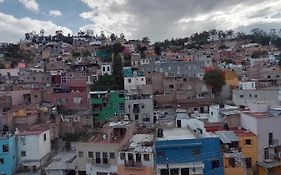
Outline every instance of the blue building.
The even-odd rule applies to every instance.
[[[12,175],[16,169],[17,163],[16,144],[16,140],[15,135],[9,135],[11,134],[3,135],[0,131],[0,175]]]
[[[188,127],[182,128],[158,129],[157,138],[155,143],[156,161],[156,167],[157,175],[194,175],[192,174],[201,175],[224,175],[223,162],[223,156],[220,151],[220,139],[211,135],[205,134],[203,129],[197,128],[198,130]]]

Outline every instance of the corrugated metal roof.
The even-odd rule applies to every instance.
[[[233,131],[217,131],[216,133],[220,139],[223,143],[227,143],[238,142],[239,140],[239,139]]]

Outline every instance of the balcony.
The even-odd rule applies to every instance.
[[[129,160],[125,160],[124,163],[125,167],[132,168],[143,168],[143,165],[141,161]]]
[[[275,139],[271,139],[273,140],[270,140],[269,146],[272,147],[276,147],[281,146],[279,144],[279,140]]]

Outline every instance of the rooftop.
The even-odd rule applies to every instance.
[[[117,122],[110,122],[104,125],[100,132],[94,136],[89,140],[89,142],[100,143],[100,144],[109,143],[120,143],[126,136],[129,130],[135,127],[134,123],[127,121],[121,121]]]
[[[209,132],[225,131],[229,131],[234,132],[235,135],[239,137],[248,136],[256,136],[255,134],[250,131],[246,130],[242,128],[236,127],[230,127],[229,130],[224,129],[223,125],[216,125],[214,126],[205,126],[205,127],[208,133]]]
[[[194,139],[197,138],[197,137],[194,132],[194,131],[190,130],[192,129],[186,128],[171,128],[169,129],[163,129],[163,137],[158,137],[157,139],[158,141],[175,140]]]
[[[49,129],[39,129],[35,130],[32,130],[24,131],[17,133],[17,136],[21,136],[34,135],[38,135],[48,130]]]
[[[52,159],[52,163],[49,164],[47,168],[44,169],[48,170],[63,170],[70,169],[74,170],[76,165],[76,164],[75,160],[76,156],[75,152],[64,152],[66,153],[61,153],[57,155]]]
[[[124,146],[123,151],[143,152],[153,152],[153,145],[154,135],[152,134],[135,134],[130,140],[128,144]]]

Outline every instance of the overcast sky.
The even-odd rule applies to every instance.
[[[128,39],[139,38],[147,36],[153,41],[160,41],[167,39],[188,36],[196,32],[213,29],[232,29],[236,31],[242,31],[249,32],[252,28],[259,27],[267,31],[275,27],[278,31],[281,27],[281,0],[0,0],[0,42],[15,42],[24,37],[24,32],[45,30],[47,34],[53,34],[55,30],[60,29],[66,33],[77,33],[79,30],[92,29],[98,34],[102,31],[109,34],[112,33],[119,34],[123,32]]]

